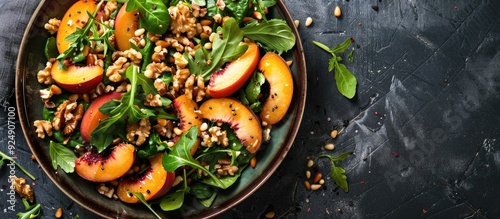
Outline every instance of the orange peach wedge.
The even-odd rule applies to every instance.
[[[81,122],[80,128],[80,132],[82,137],[85,141],[90,142],[91,140],[91,134],[99,124],[99,122],[107,118],[109,118],[98,110],[100,107],[113,99],[119,100],[123,93],[115,92],[111,92],[98,97],[93,101],[85,112]]]
[[[258,67],[263,74],[270,87],[270,92],[268,97],[264,102],[260,116],[263,122],[265,122],[270,125],[278,123],[286,114],[291,102],[293,95],[293,88],[294,86],[291,72],[288,66],[281,56],[272,52],[268,52],[261,59]]]
[[[250,153],[256,153],[262,142],[262,129],[259,120],[249,108],[237,100],[230,98],[216,98],[205,101],[200,107],[203,118],[215,122],[221,122],[228,123],[234,131],[240,141]]]
[[[138,28],[139,24],[139,16],[137,11],[126,12],[127,3],[125,3],[118,12],[116,16],[115,23],[114,28],[115,26],[115,38],[118,49],[122,51],[127,50],[131,48],[130,42],[129,42],[131,38],[135,36],[135,32]]]
[[[220,70],[213,73],[211,77],[208,85],[206,89],[207,93],[212,97],[216,98],[223,97],[227,97],[234,93],[244,85],[254,71],[259,61],[260,57],[259,47],[254,43],[247,43],[248,47],[247,51],[243,55],[237,59],[227,64],[226,67]]]
[[[75,172],[83,178],[93,182],[108,182],[119,178],[126,174],[133,165],[135,157],[135,148],[132,144],[121,143],[113,148],[110,152],[97,153],[93,152],[88,152],[79,157],[75,162]]]
[[[182,132],[186,132],[188,130],[193,126],[196,126],[199,131],[203,122],[202,117],[199,112],[199,108],[196,102],[190,98],[186,95],[182,95],[174,99],[173,104],[174,107],[177,112],[177,116],[180,121],[179,127]],[[199,145],[200,141],[198,140],[191,148],[190,155],[194,155]],[[179,139],[176,137],[175,142]]]
[[[68,66],[66,70],[60,69],[59,66],[59,62],[58,61],[53,64],[51,71],[51,76],[58,85],[62,88],[73,93],[84,93],[88,92],[96,87],[102,80],[104,76],[104,69],[100,66],[96,65],[92,65],[80,67],[81,66],[72,65]]]
[[[76,28],[83,28],[87,23],[89,19],[87,12],[92,14],[97,8],[97,3],[93,0],[79,0],[70,7],[66,12],[61,22],[56,38],[57,46],[59,53],[63,53],[65,51],[69,48],[70,42],[65,40],[65,38],[76,31]],[[86,51],[84,51],[84,55],[86,55],[88,51],[88,47],[86,47]]]
[[[131,193],[140,193],[144,196],[145,200],[151,200],[163,196],[172,186],[175,179],[175,173],[165,171],[162,162],[162,158],[164,153],[159,153],[150,159],[150,167],[143,172],[120,181],[116,193],[120,200],[127,203],[137,203],[141,201]]]

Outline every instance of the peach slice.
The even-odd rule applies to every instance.
[[[145,200],[149,200],[157,198],[163,196],[172,186],[175,179],[175,173],[165,171],[162,162],[162,158],[164,153],[159,153],[150,159],[150,165],[149,169],[138,175],[133,176],[129,178],[124,179],[119,182],[116,193],[119,199],[124,202],[129,203],[138,203],[140,200],[131,193],[132,192],[136,193],[139,192],[143,194]]]
[[[104,76],[104,71],[102,67],[97,65],[92,65],[80,67],[81,66],[72,65],[68,66],[66,70],[60,69],[59,66],[59,62],[58,61],[53,64],[51,71],[51,76],[58,85],[62,88],[73,93],[84,93],[88,92],[96,87],[102,80]]]
[[[207,93],[212,97],[217,98],[224,97],[228,97],[242,87],[252,74],[254,71],[259,61],[260,56],[259,47],[254,43],[247,43],[248,47],[247,51],[243,55],[237,59],[227,64],[226,67],[220,70],[213,73],[211,77],[208,85],[206,89]]]
[[[94,0],[79,0],[72,5],[66,12],[64,16],[61,21],[61,22],[56,38],[57,46],[59,53],[63,53],[65,51],[69,48],[70,42],[65,40],[65,38],[76,31],[76,28],[83,28],[87,23],[89,19],[87,12],[92,13],[96,10],[97,6]],[[88,52],[88,47],[86,47],[84,53],[85,57]]]
[[[249,108],[237,100],[230,98],[215,98],[205,101],[200,107],[203,118],[215,122],[224,122],[229,124],[234,131],[237,137],[250,153],[255,153],[261,145],[262,139],[262,129],[259,120]]]
[[[199,108],[196,102],[188,97],[187,95],[182,95],[174,99],[173,105],[177,112],[178,117],[180,120],[180,125],[179,127],[183,133],[188,130],[193,126],[196,126],[199,130],[203,122],[201,115],[199,113]],[[198,140],[192,147],[190,152],[193,156],[198,147],[200,142]],[[174,140],[177,141],[177,139]]]
[[[135,32],[138,28],[139,18],[138,12],[136,11],[127,12],[126,9],[127,3],[125,3],[120,9],[117,14],[115,20],[115,37],[117,48],[122,51],[127,50],[131,48],[129,40],[133,37]]]
[[[121,143],[113,148],[111,152],[105,153],[88,152],[79,157],[75,162],[75,172],[83,178],[93,182],[108,182],[119,178],[126,174],[133,165],[135,157],[135,148],[132,144]]]
[[[100,121],[105,119],[109,117],[99,111],[99,108],[104,104],[108,102],[113,99],[119,100],[123,93],[115,92],[111,92],[98,97],[93,101],[85,112],[82,119],[80,127],[80,132],[82,137],[85,141],[90,142],[91,140],[91,134],[96,127],[98,126]]]
[[[270,92],[268,97],[264,102],[260,116],[263,121],[270,125],[278,123],[285,115],[291,103],[293,92],[293,88],[294,86],[291,72],[288,66],[281,56],[272,52],[268,52],[261,59],[258,67],[263,74],[270,86]]]

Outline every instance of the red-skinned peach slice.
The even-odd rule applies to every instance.
[[[242,87],[252,74],[254,71],[259,61],[260,56],[259,47],[254,43],[247,43],[248,47],[247,51],[240,57],[236,60],[232,61],[226,65],[226,67],[220,70],[213,73],[211,77],[208,85],[206,90],[208,94],[212,97],[217,98],[224,97],[228,97]]]
[[[279,122],[285,115],[291,103],[293,92],[293,80],[291,72],[288,66],[282,57],[272,52],[268,52],[261,59],[258,67],[263,74],[270,86],[270,91],[269,96],[264,102],[260,116],[261,120],[271,125]]]
[[[64,70],[59,68],[59,62],[55,62],[51,69],[51,76],[58,85],[62,88],[73,93],[84,93],[88,92],[96,87],[102,80],[104,75],[103,73],[104,71],[102,67],[97,65],[87,66],[79,67],[81,66],[72,65],[68,66],[66,70]]]
[[[136,193],[139,192],[143,194],[145,200],[151,200],[163,196],[172,186],[175,179],[175,173],[165,171],[163,167],[162,161],[163,153],[159,153],[150,159],[150,165],[149,169],[138,175],[127,178],[120,181],[118,185],[116,193],[119,199],[124,202],[129,203],[137,203],[141,201],[130,192]]]
[[[93,100],[89,107],[85,112],[81,122],[80,128],[80,132],[82,137],[85,141],[90,142],[91,140],[91,134],[96,127],[98,126],[100,121],[105,119],[109,117],[99,111],[99,108],[104,104],[108,102],[113,99],[119,100],[123,93],[116,92],[112,92],[100,96]]]
[[[88,152],[79,157],[75,162],[75,172],[83,178],[95,182],[105,182],[114,180],[119,178],[126,174],[133,165],[135,157],[135,148],[132,144],[121,143],[113,148],[110,152],[100,153]]]
[[[66,12],[63,18],[62,18],[60,26],[58,30],[56,38],[57,46],[59,53],[63,53],[65,51],[69,48],[70,42],[65,40],[66,37],[75,32],[76,28],[82,28],[88,23],[89,17],[87,11],[92,14],[96,10],[97,6],[94,0],[79,0],[72,5]],[[84,55],[86,55],[88,51],[88,47],[86,47],[86,51],[84,51]]]
[[[135,32],[138,28],[138,23],[139,17],[137,11],[126,12],[126,8],[127,4],[126,2],[120,9],[116,16],[115,23],[115,38],[118,49],[122,51],[127,50],[131,48],[129,40],[133,37]]]
[[[199,131],[203,122],[202,117],[199,112],[199,108],[196,102],[190,98],[186,95],[182,95],[174,99],[173,105],[177,112],[177,115],[180,120],[180,125],[179,127],[183,133],[188,130],[193,126],[196,126]],[[200,142],[198,140],[192,147],[190,152],[193,156],[198,147]]]
[[[259,120],[249,108],[237,100],[230,98],[214,98],[206,101],[200,106],[203,118],[215,122],[221,122],[228,123],[234,131],[237,137],[250,153],[255,153],[261,145],[262,139],[262,129]]]

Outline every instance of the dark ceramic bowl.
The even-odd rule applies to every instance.
[[[109,199],[97,193],[93,183],[83,180],[76,174],[67,174],[62,171],[53,170],[49,153],[49,141],[37,138],[33,124],[35,120],[42,118],[41,111],[43,104],[39,96],[39,90],[43,88],[37,81],[36,73],[45,67],[46,59],[43,53],[46,39],[50,36],[43,27],[48,20],[54,17],[61,18],[74,1],[60,0],[42,0],[33,15],[26,29],[19,51],[16,76],[16,95],[18,112],[20,117],[20,123],[29,146],[42,168],[51,180],[68,196],[73,200],[90,211],[100,216],[108,218],[156,218],[143,204],[131,205]],[[261,147],[257,154],[258,164],[255,169],[247,168],[237,183],[219,195],[216,200],[209,209],[194,201],[187,200],[180,210],[169,212],[158,211],[163,218],[196,217],[209,217],[214,216],[236,205],[256,191],[273,173],[289,151],[299,128],[304,109],[306,94],[306,69],[303,48],[297,30],[291,17],[282,0],[277,0],[277,4],[270,12],[270,16],[285,19],[295,35],[297,40],[294,49],[283,55],[286,60],[294,60],[291,69],[293,73],[295,90],[293,101],[288,113],[283,121],[273,127],[271,142]]]

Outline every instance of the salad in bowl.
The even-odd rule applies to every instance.
[[[43,26],[47,35],[43,50],[45,65],[36,71],[38,87],[38,109],[32,109],[37,115],[30,115],[29,134],[37,137],[37,141],[46,143],[50,162],[56,175],[67,174],[80,179],[93,186],[95,195],[129,204],[142,203],[158,218],[162,213],[181,211],[181,215],[188,215],[186,206],[212,207],[229,190],[241,183],[243,174],[259,165],[258,154],[273,146],[274,129],[286,126],[279,134],[293,139],[296,131],[285,135],[293,124],[288,124],[290,113],[298,111],[299,124],[304,101],[293,101],[296,96],[303,97],[303,86],[297,91],[296,77],[290,67],[294,59],[287,60],[282,56],[296,49],[296,30],[285,20],[274,15],[275,0],[250,0],[234,1],[212,0],[119,0],[113,1],[79,0],[71,3],[60,17],[46,17]],[[274,170],[264,170],[268,175]]]

